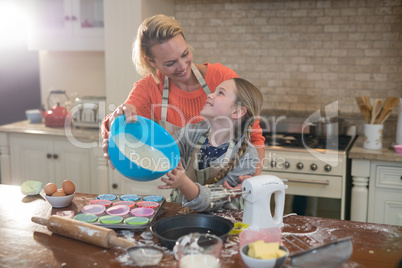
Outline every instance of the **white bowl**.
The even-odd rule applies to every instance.
[[[240,251],[242,259],[247,266],[247,267],[252,268],[277,268],[281,267],[284,263],[289,254],[289,252],[285,247],[281,246],[280,245],[280,249],[286,251],[286,255],[280,258],[263,260],[264,259],[260,259],[249,257],[247,254],[249,246],[248,245],[250,244],[247,244],[242,247]]]
[[[30,120],[31,123],[36,123],[34,124],[41,123],[42,123],[42,119],[43,117],[41,111],[37,109],[33,109],[35,110],[26,110],[26,116],[28,120]]]
[[[60,208],[67,207],[72,201],[74,197],[75,193],[72,193],[74,194],[63,196],[56,196],[54,197],[46,195],[45,196],[48,202],[55,208]]]

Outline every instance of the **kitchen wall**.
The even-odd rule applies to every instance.
[[[27,51],[26,47],[27,43],[26,36],[21,35],[15,40],[8,38],[0,39],[0,125],[2,125],[18,121],[26,120],[25,110],[32,109],[36,109],[40,108],[40,93],[39,66],[38,51]]]
[[[70,98],[76,95],[81,96],[106,96],[105,65],[105,61],[104,52],[90,52],[86,51],[81,52],[53,51],[40,51],[39,54],[41,91],[41,99],[43,104],[47,107],[47,98],[51,88],[56,89],[62,89],[66,91]]]
[[[402,96],[402,0],[307,1],[267,0],[263,1],[247,0],[175,0],[175,17],[184,27],[189,42],[195,49],[195,62],[219,62],[234,69],[240,76],[249,80],[259,87],[264,95],[264,111],[269,114],[307,117],[322,106],[338,101],[341,116],[347,118],[350,124],[357,124],[358,133],[362,133],[363,120],[355,101],[355,96],[362,95],[384,99],[388,96]],[[51,52],[41,51],[40,56],[42,103],[50,87],[63,87],[71,93],[76,91],[81,95],[105,95],[105,79],[104,52]],[[395,110],[384,128],[385,136],[395,136],[396,115]]]
[[[210,0],[175,0],[175,17],[183,26],[189,42],[195,49],[195,62],[219,62],[232,68],[242,77],[248,79],[260,88],[264,96],[264,109],[277,114],[303,114],[308,115],[317,110],[322,106],[339,100],[340,115],[359,118],[358,122],[363,122],[355,101],[355,96],[362,95],[384,99],[388,96],[402,96],[402,0],[309,1],[305,0],[294,1]],[[394,133],[392,129],[395,124],[395,115],[390,119],[391,126],[384,129]]]

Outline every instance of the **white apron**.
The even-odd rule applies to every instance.
[[[200,170],[199,167],[199,158],[198,160],[199,153],[198,153],[208,134],[208,131],[205,135],[201,136],[197,144],[192,153],[190,160],[189,165],[185,173],[191,180],[200,184],[205,185],[208,180],[216,177],[222,168],[220,163],[210,164],[210,167]],[[171,202],[176,202],[181,203],[183,198],[182,193],[178,189],[174,189],[171,194]],[[223,163],[228,163],[232,154],[235,144],[233,140],[229,144],[228,148],[224,156]],[[232,202],[227,204],[226,208],[238,209],[242,208],[242,201],[240,198],[232,199]],[[225,181],[221,180],[213,182],[220,186]]]
[[[168,96],[169,94],[169,79],[166,75],[164,81],[164,86],[162,98],[161,115],[161,120],[159,123],[165,130],[171,134],[175,132],[180,129],[180,127],[175,125],[168,122],[167,121]],[[205,81],[201,74],[197,68],[194,64],[192,64],[191,69],[207,96],[208,95],[212,92],[211,91]]]

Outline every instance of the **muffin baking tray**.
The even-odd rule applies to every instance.
[[[155,195],[144,195],[128,194],[124,195],[102,194],[93,199],[74,216],[74,220],[78,220],[108,228],[117,229],[128,229],[142,231],[151,225],[159,213],[166,200],[163,196]]]

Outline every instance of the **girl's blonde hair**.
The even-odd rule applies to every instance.
[[[205,183],[210,184],[215,183],[220,180],[224,178],[228,172],[229,172],[234,168],[241,157],[246,150],[248,143],[252,130],[252,126],[256,120],[258,120],[259,116],[261,112],[263,102],[263,98],[262,94],[258,88],[248,81],[244,79],[240,78],[233,78],[237,89],[237,94],[236,103],[243,107],[245,107],[247,111],[245,115],[241,119],[241,124],[236,135],[239,139],[242,135],[246,135],[238,151],[235,156],[231,159],[227,165],[223,167],[215,178],[212,178]]]
[[[149,62],[147,61],[147,57],[151,59],[154,57],[151,52],[152,46],[156,44],[161,44],[169,40],[175,36],[181,34],[185,40],[184,32],[182,27],[173,17],[169,17],[165,15],[160,14],[149,18],[145,19],[138,29],[137,34],[136,40],[133,45],[132,58],[134,64],[135,64],[137,72],[142,76],[146,76],[147,74],[151,73],[156,83],[159,84],[160,82],[157,76],[157,69],[151,66]]]

